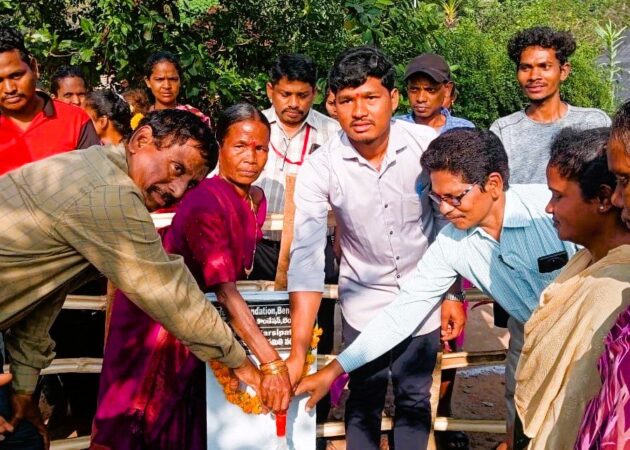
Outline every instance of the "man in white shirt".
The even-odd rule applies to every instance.
[[[396,297],[402,284],[411,274],[417,261],[427,249],[442,220],[430,205],[428,177],[420,168],[420,157],[436,134],[430,127],[392,120],[392,113],[398,105],[398,92],[394,87],[394,67],[377,48],[360,47],[346,51],[337,58],[329,77],[329,86],[336,96],[337,113],[343,132],[336,135],[306,161],[297,178],[295,195],[296,213],[288,281],[291,303],[292,327],[292,351],[287,363],[293,384],[299,379],[324,285],[324,254],[327,212],[330,205],[336,216],[341,248],[339,295],[343,318],[343,341],[347,346],[357,337],[364,326]],[[348,450],[377,450],[380,446],[381,415],[390,373],[393,380],[396,410],[394,439],[397,450],[426,448],[431,423],[430,390],[440,335],[440,308],[438,303],[411,336],[382,357],[350,374],[350,396],[346,404],[346,437]],[[447,300],[442,309],[443,322],[451,320],[456,335],[464,324],[462,303]]]
[[[312,109],[316,93],[317,74],[315,64],[308,56],[297,54],[280,55],[270,71],[270,80],[267,84],[266,88],[271,107],[263,112],[270,122],[271,128],[270,145],[267,164],[256,183],[265,193],[268,204],[267,213],[284,213],[286,175],[290,174],[295,175],[305,160],[339,130],[338,122]],[[280,248],[281,231],[266,231],[256,250],[253,271],[249,278],[253,280],[275,280]],[[318,352],[325,354],[331,353],[333,345],[334,311],[334,301],[322,302],[317,321],[327,331],[322,336],[318,346]],[[326,259],[326,283],[336,284],[338,280],[338,269],[334,257],[331,229],[329,235],[325,251]],[[318,420],[325,420],[329,410],[328,401],[318,404]]]
[[[267,164],[256,184],[264,190],[268,204],[268,213],[284,213],[286,174],[295,175],[305,160],[339,130],[339,123],[311,108],[316,94],[317,74],[315,64],[308,56],[297,54],[279,56],[270,72],[270,80],[266,85],[267,94],[272,106],[263,112],[271,124],[270,152]],[[274,280],[278,261],[281,235],[280,231],[267,231],[257,248],[254,270],[249,279],[261,279]],[[333,272],[332,247],[330,247],[327,282],[336,282]]]

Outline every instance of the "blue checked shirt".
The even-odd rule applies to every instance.
[[[575,244],[559,241],[550,216],[543,212],[550,195],[545,185],[516,185],[507,190],[503,227],[499,243],[478,226],[468,230],[458,230],[451,224],[445,226],[419,262],[412,276],[402,287],[396,299],[365,327],[359,337],[337,359],[347,373],[385,353],[411,334],[435,308],[442,296],[455,280],[458,274],[474,283],[481,291],[495,299],[509,314],[522,323],[526,322],[539,301],[540,294],[558,274],[559,270],[549,273],[539,273],[537,261],[539,257],[565,250],[570,258],[577,250]]]
[[[473,123],[466,119],[455,117],[451,115],[448,109],[442,107],[441,114],[445,116],[446,120],[445,124],[438,132],[438,134],[442,134],[451,129],[460,127],[471,128],[475,128],[475,125]],[[395,119],[400,120],[407,121],[405,122],[415,123],[414,119],[413,112],[408,113],[403,115],[396,116]]]

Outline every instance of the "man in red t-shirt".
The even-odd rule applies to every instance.
[[[0,175],[26,164],[58,153],[99,144],[100,142],[88,115],[81,109],[52,99],[42,92],[36,92],[36,83],[38,75],[37,64],[25,47],[22,35],[12,28],[4,27],[0,29]]]

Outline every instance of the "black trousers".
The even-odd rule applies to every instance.
[[[373,361],[351,372],[349,385],[350,395],[346,403],[345,419],[347,450],[376,450],[380,449],[381,420],[390,374],[394,392],[395,414],[393,432],[395,450],[423,450],[427,447],[431,424],[431,416],[430,393],[433,373],[439,348],[440,328],[429,334],[406,339],[391,350]],[[360,333],[344,321],[342,333],[345,347],[349,345]]]
[[[522,421],[520,419],[517,412],[515,419],[514,428],[514,435],[513,439],[514,443],[513,446],[513,450],[526,450],[527,446],[529,445],[530,439],[524,434]]]
[[[12,433],[7,433],[4,440],[0,442],[0,449],[5,450],[44,450],[43,439],[35,427],[28,420],[22,420]],[[9,421],[12,417],[12,410],[10,401],[11,391],[10,384],[0,387],[0,416]],[[0,352],[0,373],[2,373],[4,361],[3,352]]]
[[[66,412],[63,407],[67,404],[73,419],[72,428],[76,428],[79,435],[89,435],[91,430],[91,420],[95,415],[100,374],[89,374],[67,373],[68,374],[49,375],[43,376],[42,387],[48,401],[56,407],[50,421],[50,431],[53,438],[64,436],[63,428],[56,429],[65,420]],[[101,311],[73,310],[62,310],[50,330],[51,337],[55,342],[56,358],[73,358],[82,357],[103,358],[105,323],[105,313]],[[107,280],[102,277],[89,282],[72,293],[79,295],[102,295],[106,293]]]

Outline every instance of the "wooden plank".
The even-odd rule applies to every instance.
[[[444,354],[441,362],[442,370],[488,365],[497,365],[504,364],[508,350],[497,350],[495,351],[463,352],[456,352]]]
[[[505,421],[499,420],[482,420],[458,419],[443,417],[437,417],[434,424],[434,429],[438,431],[446,431],[483,432],[497,434],[506,434],[506,426]],[[345,427],[343,421],[332,421],[323,423],[317,425],[316,436],[319,438],[344,437],[345,433]],[[51,444],[51,450],[77,450],[89,447],[90,437],[88,436],[83,437],[53,441]],[[383,417],[380,429],[384,432],[391,431],[393,423],[392,418],[388,417]]]
[[[447,417],[437,417],[434,424],[434,429],[438,431],[452,431],[475,432],[480,432],[498,434],[506,434],[506,424],[505,420],[492,420],[470,419],[459,419]]]
[[[104,338],[104,347],[107,341],[109,331],[112,312],[112,308],[117,288],[109,279],[107,283],[106,302],[105,327]]]
[[[442,370],[466,367],[482,366],[487,365],[500,365],[505,363],[506,350],[498,350],[494,351],[464,352],[455,352],[441,355],[441,368]],[[323,355],[317,355],[317,368],[320,369],[335,359],[336,355]]]
[[[63,306],[64,309],[79,310],[95,310],[106,311],[106,302],[107,296],[105,295],[98,296],[78,295],[68,295],[65,302]]]
[[[62,373],[100,373],[102,368],[102,358],[89,358],[81,357],[79,358],[62,358],[53,360],[51,364],[46,368],[41,370],[40,374],[42,375]],[[3,368],[5,373],[9,372],[10,366],[6,363]]]
[[[451,368],[478,366],[485,365],[492,365],[504,363],[505,357],[505,351],[489,351],[487,352],[459,352],[442,355],[442,369]],[[85,358],[61,358],[53,360],[50,366],[42,370],[40,374],[69,373],[100,373],[102,362],[102,358]],[[320,369],[334,359],[336,355],[317,355],[317,367]],[[4,372],[9,372],[9,365],[4,365]],[[454,363],[448,363],[445,361],[454,361]]]
[[[275,282],[275,290],[287,290],[287,274],[289,266],[290,249],[293,237],[295,205],[294,200],[295,181],[296,179],[295,175],[286,174],[284,198],[284,220],[282,230],[280,247]]]
[[[505,421],[499,420],[482,420],[458,419],[443,417],[437,417],[434,424],[434,429],[438,431],[446,431],[483,432],[497,434],[506,434],[506,426]],[[333,421],[317,424],[316,435],[319,438],[343,437],[345,434],[345,427],[343,421]],[[51,442],[51,450],[77,450],[89,447],[90,437],[88,436],[82,437],[55,441]],[[384,432],[390,431],[393,425],[392,418],[388,417],[383,417],[380,429]]]
[[[68,295],[63,307],[65,309],[107,310],[106,296],[88,296]],[[274,281],[258,280],[244,280],[236,282],[239,290],[244,292],[253,291],[272,291],[276,290]],[[491,300],[476,289],[467,290],[468,300],[472,303]],[[324,299],[338,299],[338,285],[325,285],[323,296]]]
[[[434,423],[437,413],[438,406],[440,398],[442,363],[443,352],[438,352],[435,365],[432,376],[432,383],[430,391],[431,422]],[[427,445],[427,450],[436,450],[436,444],[434,432],[434,428],[431,427]]]
[[[90,442],[90,436],[81,436],[83,437],[71,438],[65,439],[52,441],[50,445],[50,450],[80,450],[89,448]]]
[[[262,227],[263,231],[282,231],[284,223],[284,214],[278,213],[271,213],[267,215]],[[151,214],[155,228],[162,228],[171,224],[173,218],[176,213],[162,213],[158,214],[155,213]],[[336,222],[333,212],[329,211],[327,222],[327,227],[336,227]]]
[[[284,224],[284,214],[272,213],[274,214],[268,214],[264,223],[262,227],[263,231],[282,231]],[[327,227],[331,228],[336,226],[336,220],[332,210],[328,212],[327,223]]]
[[[466,419],[458,419],[447,417],[436,417],[434,425],[435,431],[448,431],[481,432],[497,434],[506,434],[506,424],[504,420],[488,420]],[[331,421],[323,423],[317,425],[316,436],[320,438],[344,437],[345,433],[344,421]],[[392,430],[393,421],[391,417],[383,417],[381,424],[381,432],[387,432]]]

